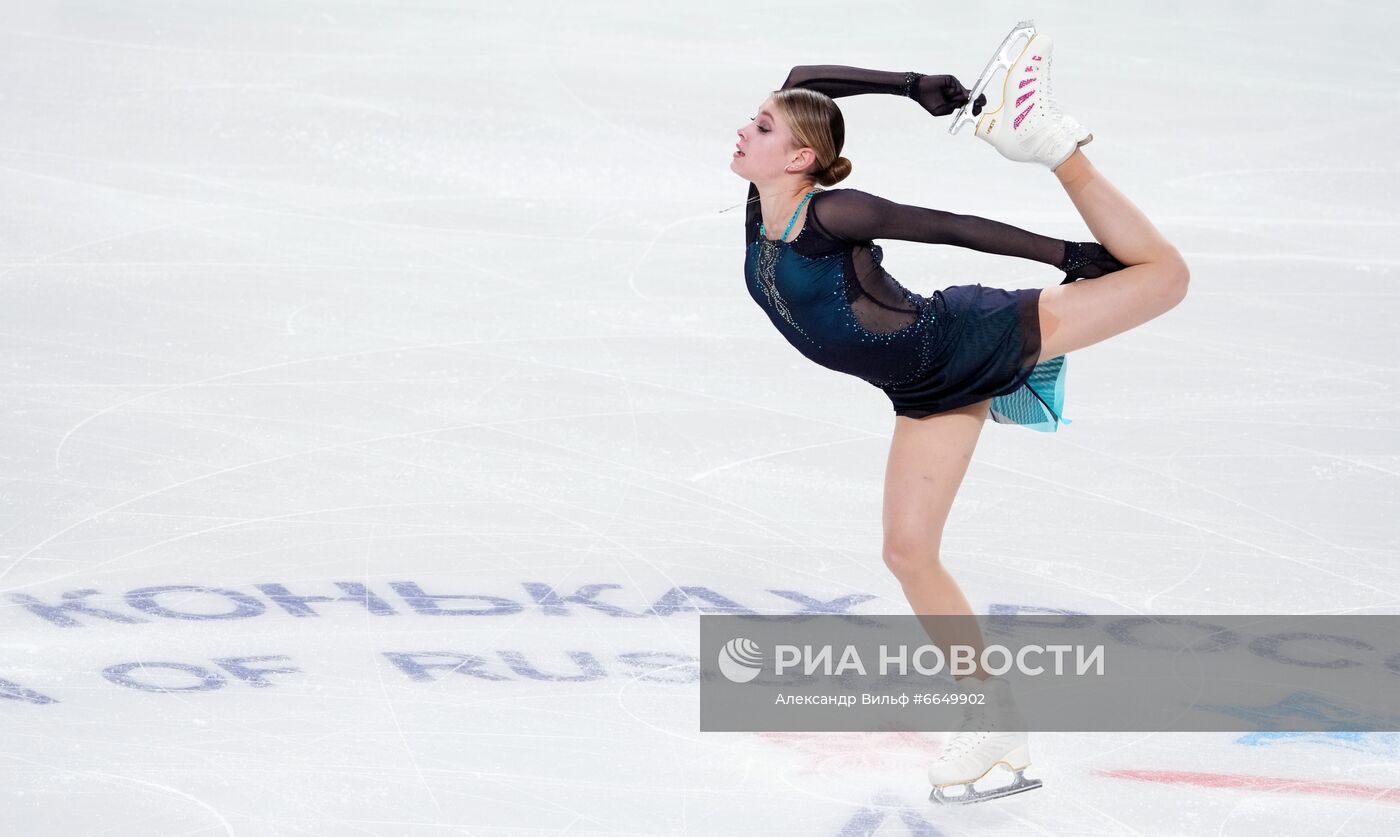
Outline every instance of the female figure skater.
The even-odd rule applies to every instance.
[[[978,217],[900,204],[854,189],[821,190],[847,177],[852,163],[841,155],[845,123],[833,98],[863,93],[885,93],[910,97],[936,117],[968,104],[969,93],[956,78],[825,65],[797,67],[739,131],[730,170],[750,181],[744,270],[750,293],[783,335],[805,356],[824,366],[865,379],[889,395],[896,415],[884,486],[882,555],[917,615],[961,615],[957,636],[941,636],[937,642],[982,648],[982,638],[965,595],[940,560],[942,530],[986,418],[1052,432],[1061,420],[1065,355],[1145,323],[1179,304],[1186,292],[1190,273],[1180,253],[1080,150],[1093,136],[1057,108],[1049,85],[1052,43],[1036,33],[1008,69],[998,110],[983,112],[985,96],[972,103],[979,136],[1011,160],[1042,163],[1053,172],[1098,242],[1067,242]],[[1005,730],[994,707],[1013,712],[1004,682],[980,672],[958,684],[985,692],[992,709],[972,706],[963,725],[928,770],[935,802],[976,801],[1038,786],[1020,774],[1029,763],[1026,732]],[[1039,261],[1065,271],[1063,283],[1047,288],[1008,291],[976,285],[951,286],[926,297],[908,291],[883,270],[878,238],[948,244]],[[1014,785],[981,794],[971,785],[1000,762],[1017,773]],[[944,798],[942,790],[963,785],[964,793]]]

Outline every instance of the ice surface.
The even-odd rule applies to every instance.
[[[736,131],[794,64],[830,63],[973,77],[1011,24],[1028,15],[1056,38],[1056,94],[1096,136],[1090,156],[1184,252],[1194,272],[1189,298],[1161,319],[1070,357],[1065,427],[1052,436],[988,423],[948,524],[942,552],[978,610],[1010,604],[1110,613],[1396,612],[1400,604],[1396,329],[1400,167],[1393,161],[1399,76],[1374,38],[1400,20],[1385,4],[981,4],[963,14],[922,4],[291,2],[74,2],[9,3],[0,33],[0,475],[0,833],[21,835],[1380,834],[1400,817],[1400,739],[1395,735],[1040,734],[1031,743],[1041,790],[962,811],[931,808],[924,773],[934,734],[701,734],[692,671],[700,614],[734,606],[771,614],[844,599],[853,612],[908,612],[880,556],[881,487],[892,414],[879,390],[805,362],[773,329],[742,288],[742,212],[745,184],[727,168]],[[893,96],[844,98],[852,188],[1077,239],[1089,234],[1056,183]],[[886,266],[923,294],[955,283],[1049,287],[1059,276],[1038,264],[891,241]]]

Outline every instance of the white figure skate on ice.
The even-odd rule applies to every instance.
[[[940,804],[968,804],[1006,796],[1042,787],[1039,779],[1025,779],[1024,770],[1030,765],[1027,732],[1015,729],[1023,725],[1011,698],[1008,682],[993,677],[979,683],[973,678],[967,678],[959,684],[960,690],[975,694],[980,692],[986,695],[986,703],[969,705],[961,728],[944,747],[927,771],[932,787],[930,801]],[[980,790],[973,784],[984,778],[999,764],[1014,772],[1011,784]],[[949,795],[946,790],[963,786],[962,792]]]
[[[1017,162],[1038,162],[1053,170],[1071,156],[1076,148],[1090,142],[1094,136],[1073,118],[1061,112],[1053,95],[1051,72],[1053,43],[1049,36],[1037,32],[1032,21],[1022,21],[1012,30],[989,62],[971,92],[969,103],[955,113],[950,132],[955,134],[964,125],[975,121],[977,136],[988,142],[1004,156]],[[976,119],[970,114],[971,104],[990,85],[993,74],[1002,69],[1006,70],[1001,101],[995,110],[986,110]]]

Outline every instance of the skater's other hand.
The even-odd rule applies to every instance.
[[[1065,279],[1059,284],[1069,284],[1079,279],[1091,279],[1125,269],[1125,265],[1112,256],[1106,248],[1096,242],[1084,242],[1079,244],[1084,252],[1084,258],[1077,264],[1065,272]]]
[[[942,116],[950,114],[968,103],[970,92],[958,79],[951,75],[926,75],[918,81],[915,99],[924,109],[934,116]],[[986,97],[983,93],[973,104],[973,115],[979,115],[986,102]]]

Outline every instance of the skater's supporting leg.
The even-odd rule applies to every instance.
[[[883,521],[884,531],[883,557],[886,565],[899,581],[915,615],[968,616],[966,620],[941,620],[938,635],[930,632],[930,639],[947,653],[950,644],[973,646],[979,660],[984,642],[967,599],[941,561],[940,546],[944,525],[988,414],[990,400],[920,419],[897,416],[885,476]]]
[[[1146,216],[1092,165],[1081,149],[1076,151],[1053,171],[1097,240],[1128,268],[1095,279],[1045,288],[1041,293],[1039,307],[1042,348],[1039,360],[1044,361],[1093,344],[1147,322],[1177,305],[1185,296],[1189,281],[1189,269],[1176,248],[1166,240]]]

